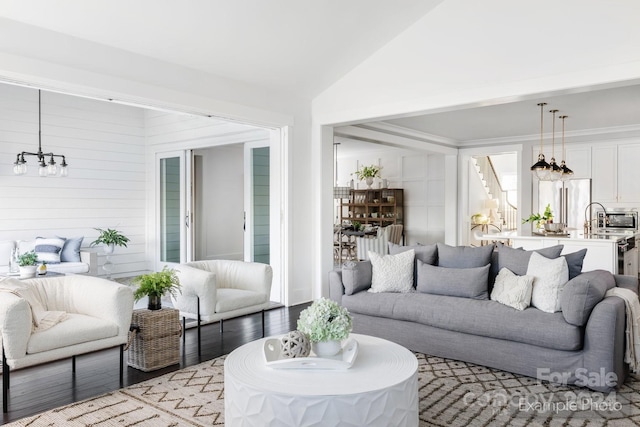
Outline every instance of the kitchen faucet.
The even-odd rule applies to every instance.
[[[606,209],[601,203],[597,202],[591,202],[586,206],[585,211],[584,233],[586,235],[591,233],[592,226],[592,222],[598,218],[596,218],[589,220],[587,217],[587,212],[591,206],[595,204],[600,206],[606,214]]]

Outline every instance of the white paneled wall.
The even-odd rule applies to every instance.
[[[366,188],[366,184],[350,174],[361,167],[373,164],[382,166],[381,178],[387,179],[389,188],[404,188],[405,230],[405,243],[407,244],[444,242],[444,203],[445,199],[444,190],[444,155],[434,155],[397,149],[387,149],[380,151],[363,151],[355,155],[338,156],[338,184],[345,185],[353,178],[355,188]],[[380,184],[380,180],[376,180],[372,186],[377,188]]]
[[[144,120],[143,109],[49,92],[42,92],[42,151],[65,155],[69,166],[69,176],[65,178],[54,177],[40,178],[37,173],[37,164],[33,156],[27,157],[28,173],[24,176],[13,176],[12,165],[18,152],[25,151],[36,152],[38,142],[38,93],[36,89],[0,84],[0,240],[32,239],[36,237],[57,235],[65,237],[84,236],[85,247],[98,236],[93,227],[118,229],[132,240],[127,248],[117,248],[111,259],[114,264],[114,276],[131,274],[145,269],[145,202],[146,198]],[[100,256],[100,265],[105,261]]]

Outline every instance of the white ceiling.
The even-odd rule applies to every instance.
[[[404,30],[440,4],[443,0],[194,0],[178,2],[174,0],[0,0],[0,17],[6,18],[152,58],[232,79],[269,90],[291,93],[303,98],[311,99]],[[550,94],[515,100],[492,100],[482,105],[466,106],[453,111],[386,120],[389,124],[415,130],[442,142],[455,146],[535,139],[539,132],[539,111],[536,103],[545,102],[569,116],[566,122],[568,138],[583,138],[586,132],[592,140],[612,128],[640,130],[640,84],[597,90],[579,89],[572,93]],[[550,116],[547,112],[545,131],[550,132]]]
[[[286,91],[311,99],[439,4],[442,0],[275,0],[90,0],[1,0],[0,16],[6,18],[160,60],[277,91]]]

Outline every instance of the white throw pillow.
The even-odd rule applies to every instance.
[[[531,302],[533,306],[545,312],[553,313],[561,310],[559,297],[564,286],[568,281],[568,267],[564,256],[554,259],[549,259],[533,251],[528,265],[527,275],[536,277],[533,283],[532,299]]]
[[[415,252],[412,248],[411,250],[394,255],[389,255],[381,256],[374,252],[369,251],[368,255],[372,265],[372,284],[369,292],[379,293],[380,292],[410,292],[413,287],[413,277]]]
[[[518,276],[506,268],[502,268],[496,278],[494,286],[491,295],[491,299],[502,304],[509,306],[518,310],[523,310],[529,306],[531,302],[534,276]]]
[[[38,262],[44,262],[53,264],[56,263],[60,263],[60,254],[65,242],[65,239],[59,238],[36,238],[35,248],[35,252],[38,258]]]

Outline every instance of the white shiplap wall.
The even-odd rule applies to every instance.
[[[65,155],[69,166],[69,177],[39,178],[34,156],[27,158],[29,172],[24,176],[14,176],[12,170],[16,154],[21,151],[37,152],[38,136],[38,94],[36,89],[0,84],[0,240],[32,239],[38,236],[60,235],[66,237],[85,236],[83,247],[98,237],[94,227],[118,229],[132,240],[127,248],[118,248],[112,257],[114,276],[127,276],[145,270],[145,232],[146,208],[144,116],[143,109],[49,92],[42,92],[42,151]],[[105,261],[100,256],[100,265]]]

